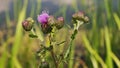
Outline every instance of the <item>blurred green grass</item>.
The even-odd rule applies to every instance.
[[[75,45],[74,52],[74,58],[69,59],[73,61],[69,61],[74,63],[72,66],[70,65],[72,68],[120,68],[120,53],[119,55],[120,49],[120,7],[119,9],[120,2],[119,0],[115,0],[116,1],[115,3],[117,7],[114,7],[114,3],[113,5],[114,0],[101,0],[102,1],[97,0],[93,1],[83,0],[71,0],[73,1],[71,7],[71,9],[75,12],[79,11],[84,9],[85,14],[86,14],[89,16],[90,20],[89,24],[85,24],[81,26],[77,36],[74,42],[74,47]],[[36,68],[38,67],[39,59],[36,58],[36,51],[39,49],[40,41],[36,39],[32,39],[28,37],[28,35],[22,28],[21,23],[26,17],[26,13],[28,5],[28,0],[24,0],[23,5],[21,0],[13,0],[14,7],[13,5],[14,10],[14,14],[15,26],[11,26],[11,22],[12,22],[10,19],[9,13],[7,10],[5,13],[6,17],[6,21],[7,31],[6,29],[2,30],[0,30],[0,68]],[[56,37],[57,41],[62,41],[66,40],[66,43],[61,46],[57,46],[55,50],[55,52],[59,54],[64,52],[68,46],[67,46],[69,43],[69,38],[71,34],[72,30],[73,32],[72,28],[68,28],[66,25],[64,28],[57,33],[58,34]],[[40,12],[42,8],[41,7],[41,0],[37,0],[37,6],[34,5],[36,4],[31,4],[32,6],[30,12],[30,16],[32,17],[36,17]],[[62,14],[66,20],[68,16],[66,15],[68,6],[66,5],[62,5],[60,9],[55,13],[54,13],[56,16]],[[61,65],[60,68],[64,68],[67,67],[63,64],[59,64]],[[79,2],[83,8],[79,8]],[[53,63],[52,62],[50,58],[49,60],[51,63]],[[15,29],[15,32],[12,27],[16,28]],[[35,10],[35,7],[37,7],[37,10]],[[34,0],[30,0],[31,2]],[[6,39],[4,38],[6,35]],[[52,64],[50,65],[52,68]],[[114,10],[115,8],[116,10],[116,11]],[[46,36],[45,39],[47,38]],[[60,51],[57,50],[59,49]]]

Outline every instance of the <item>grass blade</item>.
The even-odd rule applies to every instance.
[[[106,55],[107,53],[106,58],[106,63],[108,67],[109,68],[113,68],[113,66],[112,59],[110,55],[112,51],[111,52],[111,47],[110,34],[107,27],[105,27],[105,33],[104,31],[105,35],[105,39],[106,47],[106,53],[107,51]]]
[[[17,56],[19,48],[21,44],[22,36],[23,32],[22,31],[22,27],[21,23],[25,18],[26,14],[26,10],[28,2],[28,0],[25,0],[24,3],[23,7],[19,15],[18,19],[18,23],[16,28],[15,39],[12,50],[12,56],[11,60],[12,58],[11,63],[11,68],[14,68],[14,65],[17,67],[21,68],[19,63],[19,65],[18,64],[19,62],[18,61],[16,66],[14,63],[15,63],[14,59],[16,59],[17,62]]]
[[[120,29],[120,19],[116,13],[113,13],[114,18],[118,27],[119,31]]]
[[[112,58],[115,62],[118,67],[119,68],[120,68],[120,61],[117,57],[113,52],[111,52],[111,56]]]
[[[102,68],[107,68],[106,64],[104,62],[97,52],[91,47],[90,43],[85,34],[84,32],[82,35],[82,39],[86,48],[88,51],[89,53],[90,51],[90,54],[94,56],[97,61],[102,65]]]

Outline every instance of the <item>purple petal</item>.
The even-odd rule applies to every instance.
[[[38,23],[39,22],[42,24],[47,24],[48,22],[49,15],[46,13],[41,13],[43,14],[39,15],[37,19],[38,19]]]

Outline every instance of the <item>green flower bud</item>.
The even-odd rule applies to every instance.
[[[59,17],[57,20],[56,25],[57,28],[59,29],[63,27],[64,25],[64,18],[63,17]]]
[[[23,25],[24,30],[29,31],[32,29],[34,22],[34,20],[33,19],[29,17],[30,18],[28,18],[22,22],[22,27]]]

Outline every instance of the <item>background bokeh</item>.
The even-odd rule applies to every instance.
[[[63,16],[65,19],[65,23],[66,25],[61,30],[57,32],[56,37],[56,38],[58,42],[66,40],[67,42],[60,46],[56,46],[55,48],[55,52],[59,54],[64,52],[68,46],[69,42],[69,38],[71,35],[73,30],[72,26],[71,19],[72,14],[78,11],[82,11],[83,12],[88,16],[90,20],[88,24],[83,24],[79,29],[77,36],[74,41],[74,57],[75,58],[71,59],[74,64],[70,67],[68,68],[120,68],[120,0],[0,0],[0,68],[37,68],[38,66],[39,60],[36,56],[36,52],[39,50],[39,46],[42,42],[37,39],[33,39],[28,37],[28,33],[24,31],[21,25],[22,21],[31,16],[34,20],[37,20],[37,14],[38,16],[44,10],[48,11],[50,15],[54,15],[56,17]],[[67,66],[61,63],[60,68],[66,68]],[[41,38],[46,38],[43,40],[47,40],[47,37],[41,34]],[[45,41],[44,44],[48,44]],[[52,63],[50,58],[49,61]],[[39,30],[38,26],[34,26],[37,27]],[[50,65],[51,67],[52,68],[52,65]],[[37,21],[36,22],[38,25]],[[70,25],[69,27],[67,26]]]

